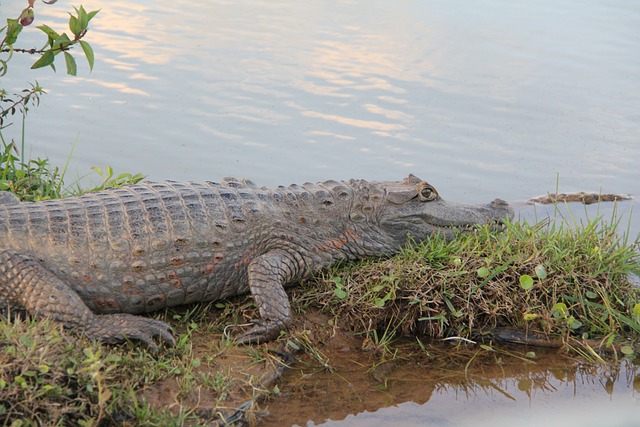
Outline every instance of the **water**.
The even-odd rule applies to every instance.
[[[420,352],[406,353],[407,346],[399,351],[399,363],[388,369],[377,370],[370,367],[380,360],[376,355],[331,348],[331,342],[324,349],[334,371],[328,372],[303,361],[295,365],[286,375],[286,381],[279,397],[266,403],[271,416],[265,418],[264,427],[288,425],[314,427],[369,427],[373,426],[398,427],[474,427],[483,426],[506,427],[510,426],[587,427],[635,427],[640,425],[640,367],[626,360],[606,366],[581,362],[563,351],[516,346],[484,352],[476,347],[451,349],[451,345],[434,342],[427,344],[428,356]],[[525,357],[525,352],[534,350],[535,358]]]
[[[434,184],[445,198],[469,202],[485,202],[498,196],[515,204],[521,217],[529,219],[547,215],[522,201],[555,190],[559,179],[559,191],[602,191],[640,196],[637,166],[640,155],[640,4],[632,0],[609,0],[512,2],[504,0],[454,1],[222,1],[148,0],[103,2],[90,0],[81,2],[88,11],[101,8],[87,37],[97,56],[91,75],[78,50],[79,77],[64,76],[64,63],[58,62],[58,75],[46,70],[27,71],[32,58],[14,57],[1,87],[20,89],[36,78],[48,91],[39,108],[30,111],[26,131],[28,157],[49,157],[54,165],[64,165],[77,138],[66,182],[88,173],[91,166],[113,166],[117,172],[141,172],[153,180],[218,180],[225,176],[242,176],[268,186],[326,179],[400,179],[412,172]],[[71,4],[61,1],[52,6],[36,3],[36,23],[62,29]],[[23,47],[42,46],[43,38],[30,27],[21,36]],[[17,15],[24,3],[0,2],[0,18]],[[453,396],[443,392],[430,400],[431,407],[444,408]],[[441,412],[445,425],[456,425],[459,408]],[[589,407],[608,399],[578,396],[574,401]],[[637,398],[627,389],[623,407],[638,409]],[[19,123],[3,131],[5,138],[19,138]],[[419,405],[405,402],[397,407],[408,417]],[[373,414],[378,421],[399,416],[382,410]],[[632,237],[640,232],[640,220],[629,221]],[[632,203],[619,204],[626,224]],[[505,422],[512,423],[515,412],[503,411]],[[486,400],[464,398],[462,407]]]
[[[88,38],[96,53],[96,67],[91,75],[78,51],[79,77],[73,78],[49,70],[25,71],[17,61],[2,83],[11,88],[36,79],[50,92],[27,121],[27,144],[32,157],[47,155],[57,164],[65,163],[75,139],[79,142],[71,160],[72,174],[86,174],[91,166],[112,165],[117,171],[142,172],[154,180],[216,180],[226,176],[243,176],[265,185],[344,178],[399,179],[411,172],[432,182],[446,198],[482,203],[497,196],[509,200],[523,199],[555,190],[558,173],[561,191],[598,191],[640,194],[635,165],[639,158],[640,115],[640,7],[633,1],[534,2],[526,3],[491,0],[469,3],[444,1],[382,1],[370,2],[214,1],[196,5],[186,1],[87,2],[82,2],[87,10],[102,9],[93,22]],[[36,22],[62,28],[69,5],[61,1],[54,6],[36,4]],[[0,10],[3,17],[17,6],[4,2]]]
[[[555,378],[549,373],[547,378],[537,377],[542,384],[532,389],[520,390],[522,380],[518,378],[508,378],[496,381],[495,388],[483,387],[477,384],[471,387],[444,387],[436,392],[427,403],[421,404],[410,401],[371,412],[366,411],[347,417],[340,421],[329,421],[318,424],[308,422],[307,426],[340,427],[373,427],[377,426],[394,427],[469,427],[480,426],[509,427],[513,426],[530,427],[540,426],[557,427],[579,426],[584,427],[614,426],[619,427],[636,427],[640,422],[640,397],[633,390],[633,379],[623,377],[616,382],[586,373],[578,379]]]

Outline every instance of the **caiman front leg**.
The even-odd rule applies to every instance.
[[[248,278],[250,290],[256,302],[261,318],[253,322],[257,325],[238,337],[237,341],[244,344],[270,341],[277,338],[282,330],[286,329],[292,321],[290,303],[284,288],[285,285],[300,277],[300,273],[304,267],[304,263],[300,255],[283,250],[273,250],[252,260],[248,267]]]
[[[31,258],[11,250],[0,250],[0,302],[21,308],[33,315],[50,318],[60,322],[67,328],[80,332],[90,338],[107,343],[116,343],[129,339],[142,341],[155,351],[158,347],[153,340],[157,337],[172,344],[175,343],[169,326],[163,322],[153,319],[121,313],[104,315],[96,315],[90,310],[77,293],[55,275]]]

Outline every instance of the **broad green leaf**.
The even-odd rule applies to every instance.
[[[625,355],[628,356],[633,354],[634,352],[634,350],[632,346],[628,345],[624,345],[620,347],[620,351]]]
[[[534,351],[530,351],[525,354],[525,356],[526,358],[531,359],[535,359],[536,357],[536,353]]]
[[[582,322],[581,322],[573,317],[574,316],[570,316],[567,320],[567,322],[570,328],[575,330],[583,326]]]
[[[72,33],[77,37],[81,32],[82,31],[80,25],[77,18],[69,13],[70,16],[69,21],[69,28]]]
[[[36,69],[48,66],[53,64],[54,60],[54,55],[53,51],[49,50],[48,50],[32,65],[31,69]]]
[[[520,287],[525,290],[527,291],[531,289],[533,287],[534,283],[533,278],[527,274],[523,274],[519,279]]]
[[[553,314],[555,318],[557,318],[561,316],[566,316],[568,309],[565,303],[559,302],[554,305],[552,309],[552,314]]]
[[[336,288],[335,290],[334,288],[334,295],[341,300],[346,298],[347,296],[347,292],[344,290],[340,288]]]
[[[17,20],[13,19],[7,19],[7,28],[4,43],[10,46],[13,45],[16,41],[19,34],[22,30],[23,26],[19,24]]]
[[[636,303],[633,308],[633,311],[634,315],[639,316],[640,316],[640,303]]]
[[[36,27],[37,28],[44,32],[51,40],[52,41],[57,39],[60,37],[58,33],[46,25],[41,25]]]
[[[75,76],[77,75],[77,67],[76,62],[73,56],[67,52],[64,52],[65,62],[66,62],[67,74]]]
[[[547,277],[547,273],[546,269],[543,264],[538,264],[535,268],[534,270],[536,275],[539,279],[544,279]]]
[[[385,304],[385,300],[381,298],[376,298],[374,301],[374,305],[378,307],[384,307]]]
[[[598,296],[595,292],[589,291],[588,290],[585,294],[586,297],[590,299],[594,299],[598,297]]]
[[[478,277],[483,278],[485,278],[489,276],[490,274],[490,270],[486,267],[482,267],[478,269],[477,272]]]
[[[79,9],[74,7],[77,13],[77,17],[78,21],[81,31],[82,31],[86,30],[88,23],[88,17],[86,11],[83,7],[82,4]]]
[[[536,319],[540,316],[538,314],[532,313],[526,313],[525,315],[524,313],[523,319],[526,321],[531,321]]]
[[[90,12],[87,14],[88,20],[89,21],[101,10],[100,9]]]

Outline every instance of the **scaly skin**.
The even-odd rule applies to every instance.
[[[52,318],[92,338],[108,342],[130,339],[140,340],[155,348],[154,337],[173,343],[170,327],[159,321],[132,315],[187,303],[217,300],[248,292],[254,296],[261,318],[251,330],[238,338],[242,343],[261,342],[273,339],[291,323],[291,311],[284,287],[343,260],[389,256],[397,252],[411,239],[422,241],[439,232],[451,237],[455,230],[478,224],[499,222],[514,215],[507,203],[498,199],[483,207],[444,202],[432,186],[412,175],[400,182],[334,181],[273,189],[259,188],[249,181],[228,178],[219,183],[147,183],[65,199],[21,204],[6,196],[0,197],[0,304],[22,308],[35,315]]]

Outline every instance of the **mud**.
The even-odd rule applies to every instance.
[[[308,426],[324,424],[340,426],[381,425],[390,426],[433,425],[454,426],[481,425],[474,422],[483,417],[497,427],[503,417],[506,425],[561,425],[547,419],[533,418],[531,424],[522,423],[522,411],[545,415],[555,403],[565,408],[581,402],[589,408],[617,404],[606,419],[622,427],[640,425],[640,368],[627,360],[605,365],[588,363],[566,349],[486,342],[482,344],[464,340],[430,341],[405,336],[387,347],[382,340],[365,339],[352,333],[348,325],[334,325],[330,317],[309,308],[297,321],[288,337],[267,345],[246,346],[218,345],[225,337],[199,332],[192,337],[194,357],[204,361],[189,376],[200,378],[222,375],[224,386],[211,381],[194,382],[186,375],[179,375],[146,388],[139,394],[156,407],[166,408],[176,415],[189,411],[212,422],[208,425],[222,425],[230,420],[260,426]]]

